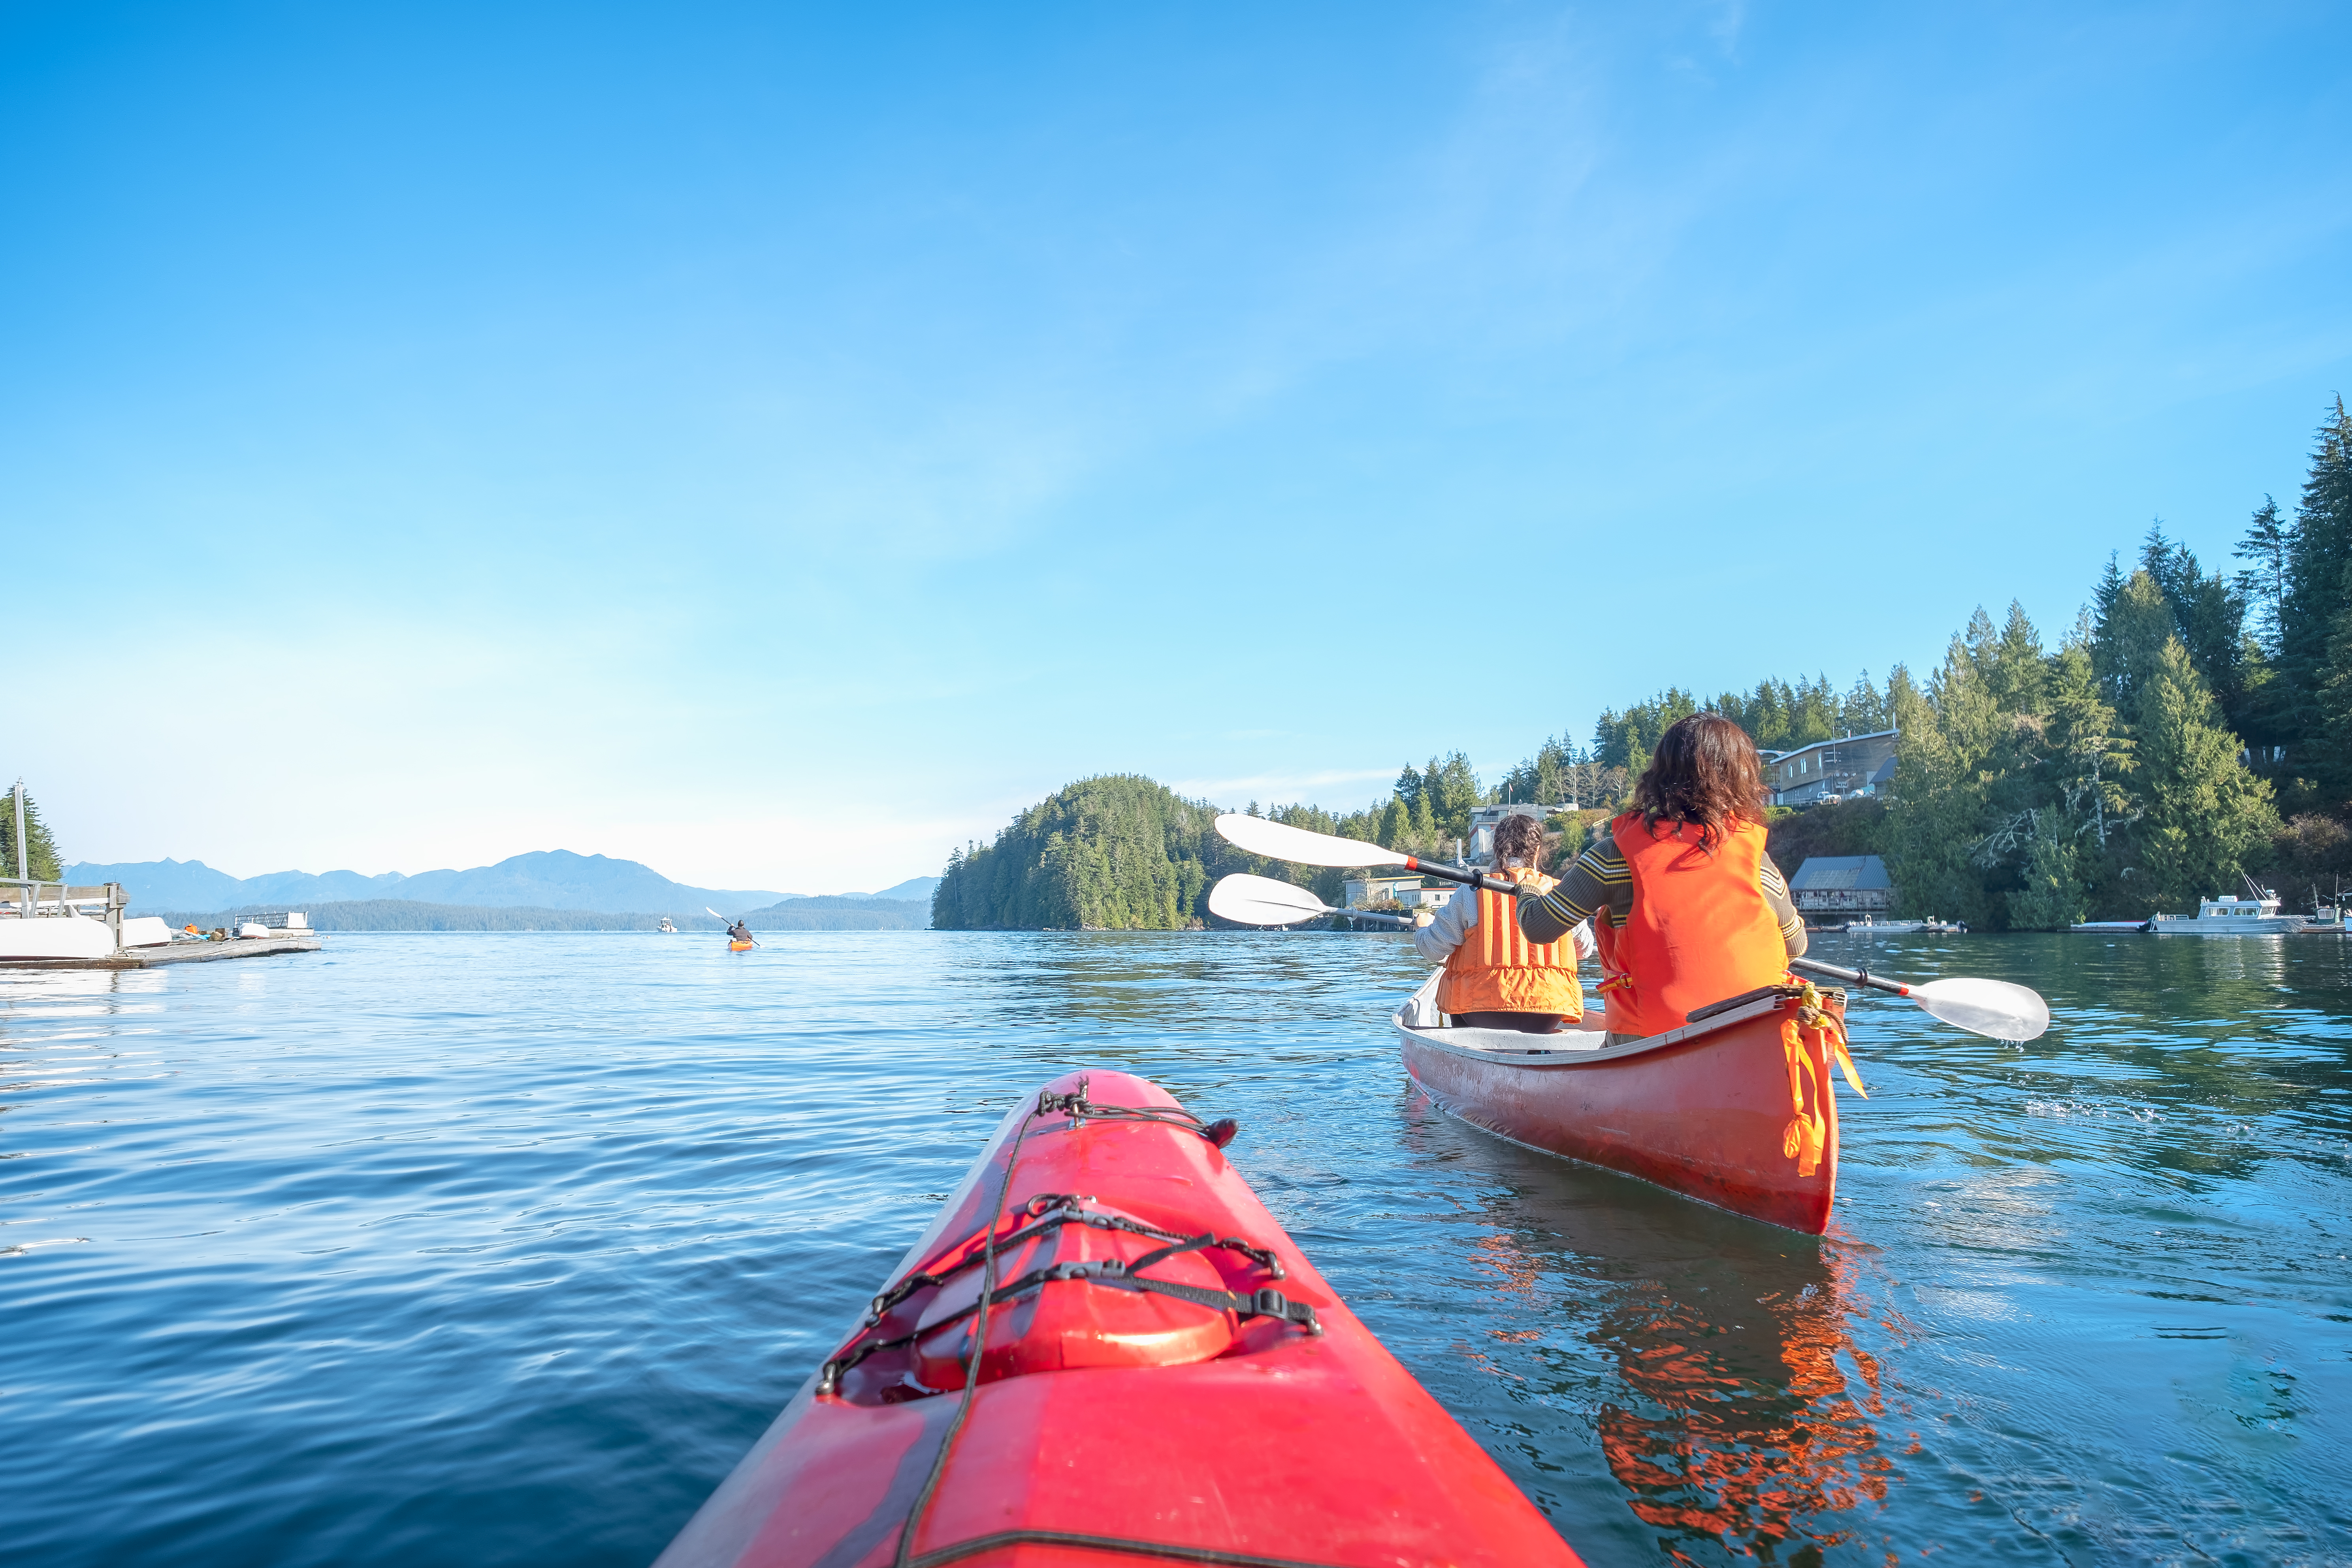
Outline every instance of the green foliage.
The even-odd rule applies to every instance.
[[[2149,913],[2193,908],[2199,899],[2235,886],[2242,870],[2266,862],[2269,841],[2278,827],[2270,785],[2240,764],[2238,738],[2224,728],[2210,691],[2185,647],[2176,639],[2167,645],[2140,697],[2137,744],[2139,784],[2146,804],[2137,825],[2134,890]]]
[[[1774,809],[1768,826],[1768,852],[1785,873],[1793,875],[1806,859],[1820,857],[1838,858],[1881,854],[1887,811],[1883,801],[1864,797],[1798,810]]]
[[[2077,839],[2060,813],[2042,807],[2029,814],[2027,849],[2021,869],[2021,887],[2007,895],[2008,924],[2015,930],[2062,930],[2084,919],[2085,899]]]
[[[16,823],[13,792],[0,795],[0,864],[5,867],[5,876],[55,882],[62,878],[62,861],[54,840],[28,791],[26,799],[26,837],[30,845],[29,871],[19,858],[16,839]]]
[[[2276,821],[2268,784],[2249,771],[2154,573],[2144,567],[2124,578],[2112,563],[2087,627],[2050,654],[2018,605],[1999,632],[1980,610],[1953,644],[1925,693],[1897,696],[1898,744],[1895,799],[1880,837],[1903,912],[1963,918],[1974,924],[2044,928],[2072,923],[2087,910],[2121,917],[2184,910],[2265,862]]]
[[[2286,521],[2269,499],[2255,511],[2236,554],[2252,563],[2234,582],[2252,622],[2245,679],[2234,707],[2229,690],[2222,689],[2226,717],[2257,744],[2284,746],[2288,757],[2280,772],[2283,782],[2301,775],[2314,784],[2290,786],[2290,793],[2307,796],[2317,790],[2339,804],[2352,789],[2352,771],[2326,692],[2348,668],[2339,651],[2338,629],[2352,559],[2352,421],[2340,395],[2322,425],[2294,518]]]
[[[2339,589],[2340,608],[2329,623],[2329,636],[2323,660],[2316,673],[2314,698],[2320,742],[2312,760],[2314,773],[2333,799],[2343,800],[2352,795],[2352,563],[2347,563]]]

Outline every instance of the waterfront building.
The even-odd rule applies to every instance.
[[[1765,765],[1774,805],[1799,806],[1843,798],[1884,795],[1893,778],[1898,731],[1888,731],[1830,740],[1769,755]]]
[[[1790,880],[1790,896],[1797,909],[1807,916],[1824,915],[1883,914],[1892,910],[1892,887],[1884,861],[1877,856],[1855,857],[1812,857],[1805,860]]]

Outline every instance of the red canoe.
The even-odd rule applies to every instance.
[[[1831,1026],[1803,1017],[1800,987],[1771,988],[1721,1005],[1680,1029],[1611,1047],[1601,1032],[1569,1031],[1550,1036],[1443,1026],[1433,1000],[1433,977],[1395,1016],[1407,1071],[1442,1110],[1514,1142],[1630,1174],[1732,1212],[1815,1236],[1826,1229],[1835,1193],[1839,1123],[1830,1079],[1834,1065],[1853,1077],[1843,1046],[1843,995],[1832,990],[1816,993]]]
[[[1152,1083],[1116,1071],[1061,1078],[1009,1115],[965,1181],[858,1324],[668,1548],[656,1568],[814,1567],[1099,1568],[1120,1560],[1266,1568],[1412,1568],[1573,1565],[1580,1561],[1506,1476],[1339,1301],[1222,1154],[1232,1124],[1203,1125]],[[994,1273],[976,1387],[965,1387],[990,1247],[984,1221],[993,1219]]]

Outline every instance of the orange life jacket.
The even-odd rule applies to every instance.
[[[1439,1010],[1447,1014],[1496,1011],[1547,1014],[1580,1018],[1584,1009],[1573,948],[1568,942],[1539,945],[1529,942],[1519,930],[1515,900],[1508,893],[1465,889],[1454,897],[1475,896],[1478,900],[1478,920],[1448,957],[1436,995]],[[1555,880],[1531,872],[1521,872],[1520,885],[1549,891]]]
[[[1623,928],[1612,930],[1605,917],[1592,921],[1602,963],[1610,1033],[1648,1037],[1683,1026],[1689,1011],[1757,988],[1788,982],[1786,939],[1759,882],[1767,837],[1763,826],[1743,820],[1727,825],[1710,851],[1700,843],[1698,826],[1662,821],[1650,830],[1638,811],[1614,818],[1611,830],[1632,873],[1632,906]]]

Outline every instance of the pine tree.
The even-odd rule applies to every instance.
[[[2273,499],[2266,494],[2263,505],[2253,512],[2245,538],[2234,548],[2233,554],[2252,563],[2236,576],[2237,589],[2247,606],[2256,641],[2263,652],[2274,660],[2279,652],[2280,616],[2294,540],[2294,525],[2283,518]]]
[[[2323,723],[2316,700],[2347,567],[2352,565],[2352,422],[2339,395],[2330,417],[2323,423],[2300,500],[2287,555],[2278,614],[2278,662],[2282,687],[2281,702],[2290,745],[2317,742]]]
[[[2086,849],[2090,865],[2084,878],[2096,889],[2111,877],[2111,851],[2136,816],[2126,784],[2135,764],[2116,711],[2103,700],[2085,643],[2071,639],[2051,661],[2049,716],[2044,734],[2051,763],[2051,784],[2069,829]]]
[[[2240,764],[2238,739],[2224,727],[2209,689],[2183,645],[2176,637],[2165,643],[2140,692],[2136,740],[2142,815],[2134,830],[2132,891],[2150,912],[2177,911],[2237,885],[2242,872],[2259,865],[2278,824],[2270,785]]]
[[[5,864],[5,875],[49,882],[61,880],[63,874],[62,864],[54,840],[35,803],[28,792],[25,804],[27,838],[30,846],[30,870],[17,854],[13,795],[0,795],[0,864]]]
[[[2061,930],[2084,919],[2085,891],[2079,868],[2079,854],[2074,836],[2059,812],[2037,810],[2029,814],[2030,842],[2023,868],[2023,887],[2008,895],[2009,926],[2016,930]]]
[[[2097,620],[2092,648],[2093,662],[2111,704],[2123,713],[2136,710],[2141,688],[2158,665],[2167,644],[2177,639],[2172,613],[2153,576],[2144,569],[2135,572],[2107,601]]]
[[[2242,725],[2247,651],[2244,632],[2247,605],[2240,585],[2219,572],[2205,575],[2195,554],[2183,543],[2165,540],[2159,521],[2152,526],[2143,546],[2142,563],[2164,598],[2179,635],[2233,728]]]
[[[1990,748],[2000,717],[1976,672],[1976,664],[1965,638],[1954,637],[1944,666],[1924,694],[1914,689],[1906,672],[1890,684],[1893,725],[1899,730],[1895,791],[1897,805],[1882,830],[1883,855],[1895,888],[1899,913],[1988,922],[1990,911],[1980,872],[1970,858],[1971,847],[1981,838],[1987,802],[1979,763]],[[1990,624],[1979,610],[1974,622],[1990,639]]]
[[[2331,622],[2325,659],[2319,668],[2314,694],[2321,743],[2316,750],[2315,771],[2333,799],[2342,804],[2347,815],[2352,815],[2352,564],[2347,564],[2341,584],[2338,610]]]

